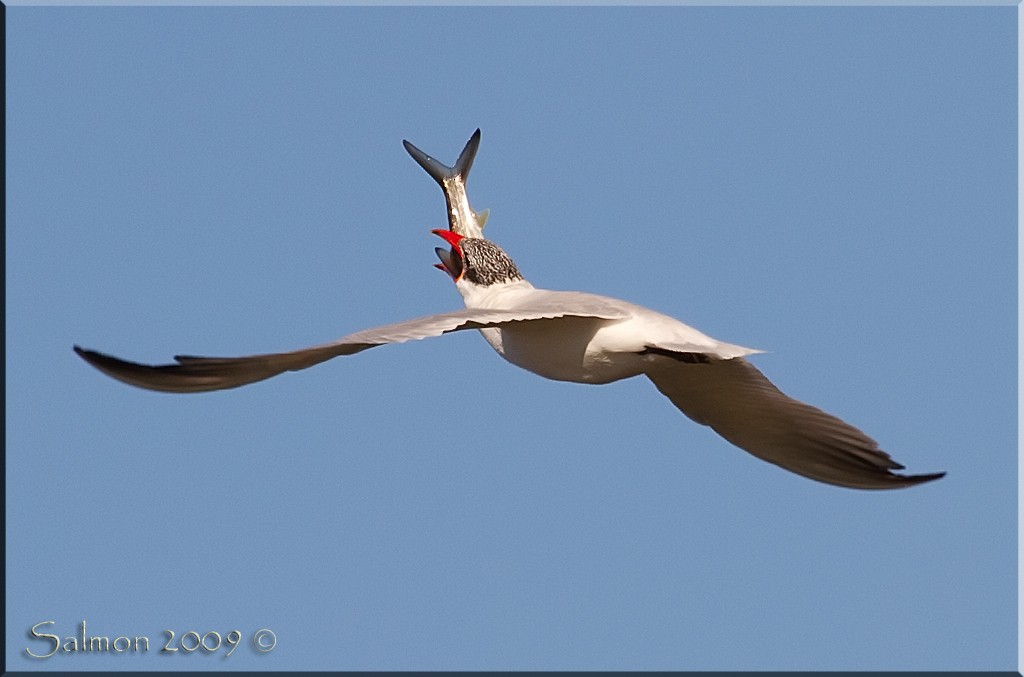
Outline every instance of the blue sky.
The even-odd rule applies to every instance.
[[[7,666],[19,670],[541,669],[1008,670],[1016,666],[1016,8],[486,8],[18,8],[7,13]],[[405,138],[449,164],[477,126],[484,138],[468,187],[474,207],[492,209],[487,231],[536,286],[599,292],[648,305],[726,341],[766,349],[754,361],[781,389],[862,427],[913,472],[949,471],[942,481],[900,492],[857,492],[814,483],[759,461],[684,418],[643,379],[596,387],[546,381],[504,363],[473,333],[374,350],[238,390],[191,396],[157,394],[124,386],[95,372],[71,353],[74,342],[139,361],[162,362],[177,353],[233,355],[301,348],[375,325],[461,307],[450,280],[430,267],[444,215],[442,193],[401,147]],[[32,660],[51,646],[27,633],[39,621],[60,637],[78,634],[83,618],[91,635],[150,637],[148,654],[79,653]],[[237,651],[161,654],[167,633],[241,632]],[[251,636],[266,627],[278,637],[273,651],[255,652]]]

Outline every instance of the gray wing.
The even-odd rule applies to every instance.
[[[75,352],[94,367],[111,377],[134,386],[158,391],[184,393],[228,389],[263,380],[285,372],[304,369],[338,356],[349,355],[383,344],[397,343],[437,336],[450,332],[501,326],[516,322],[549,320],[568,316],[615,320],[621,317],[613,312],[568,311],[564,309],[540,307],[509,310],[468,309],[429,316],[360,331],[334,342],[290,352],[264,354],[240,357],[201,357],[180,355],[174,357],[176,364],[148,365],[128,361],[74,345]]]
[[[691,364],[667,359],[657,361],[647,374],[661,393],[668,397],[677,408],[694,421],[709,426],[731,443],[764,460],[803,476],[829,484],[860,489],[885,489],[905,487],[940,478],[946,473],[906,476],[891,472],[905,468],[880,449],[875,441],[856,428],[821,410],[793,399],[781,392],[757,369],[742,357]]]

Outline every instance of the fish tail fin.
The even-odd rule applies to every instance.
[[[462,151],[453,168],[445,165],[422,151],[407,140],[403,140],[404,147],[414,160],[444,189],[444,180],[460,176],[465,183],[471,168],[480,143],[480,129],[477,129],[473,134]]]

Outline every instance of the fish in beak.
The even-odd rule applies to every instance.
[[[451,249],[445,249],[437,246],[434,251],[442,263],[434,265],[439,269],[449,274],[453,281],[457,283],[462,277],[464,270],[464,254],[459,243],[463,236],[453,231],[437,229],[430,231],[450,243]]]
[[[482,230],[488,215],[488,210],[477,213],[470,207],[466,187],[466,181],[480,143],[480,130],[477,129],[467,143],[453,167],[448,167],[425,153],[405,139],[402,144],[412,157],[438,184],[443,190],[447,206],[449,226],[451,231],[466,237],[483,238]]]

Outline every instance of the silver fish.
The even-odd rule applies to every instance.
[[[482,230],[489,214],[488,209],[477,213],[471,208],[466,190],[466,181],[480,143],[481,131],[477,129],[466,144],[453,167],[448,167],[425,153],[408,141],[403,139],[403,146],[416,162],[441,186],[446,200],[450,230],[467,238],[483,238]]]

